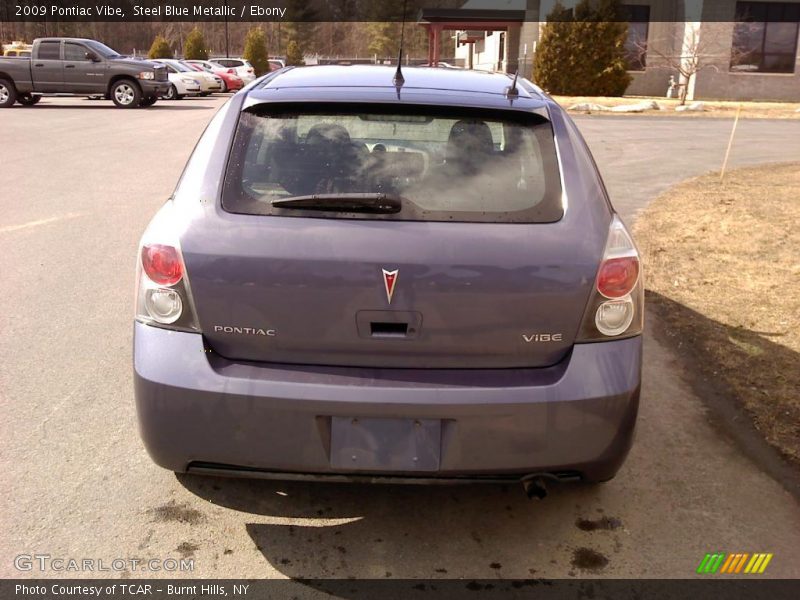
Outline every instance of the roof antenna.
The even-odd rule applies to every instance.
[[[394,85],[398,87],[398,95],[399,93],[399,88],[406,82],[401,69],[403,54],[404,34],[407,0],[404,0],[401,31],[401,35],[397,68],[393,80]]]
[[[506,89],[506,96],[511,100],[519,97],[519,91],[517,85],[518,78],[519,74],[519,66],[518,64],[513,81],[511,86]],[[523,63],[527,65],[527,43],[524,49]]]
[[[519,91],[517,86],[517,82],[519,73],[519,69],[517,69],[512,83],[510,87],[506,89],[506,96],[510,98],[515,98],[519,97]]]

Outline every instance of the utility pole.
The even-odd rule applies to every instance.
[[[225,23],[224,27],[225,31],[225,54],[226,58],[229,58],[229,41],[228,18],[228,0],[225,0]]]

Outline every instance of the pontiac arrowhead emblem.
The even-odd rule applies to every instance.
[[[382,269],[383,276],[388,303],[391,304],[392,299],[396,284],[398,276],[398,269],[391,271],[385,270],[387,269]]]

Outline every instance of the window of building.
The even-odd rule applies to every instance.
[[[794,73],[797,53],[798,33],[800,26],[800,4],[784,2],[737,2],[730,68],[733,72]]]
[[[626,4],[622,6],[623,13],[626,17],[628,22],[628,36],[625,45],[625,51],[627,66],[628,70],[639,71],[645,70],[646,64],[646,54],[649,29],[650,11],[650,6],[646,5],[630,5]]]

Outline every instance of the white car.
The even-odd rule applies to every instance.
[[[180,65],[176,66],[165,60],[157,58],[154,62],[165,64],[171,85],[167,93],[161,97],[166,100],[179,100],[186,96],[195,96],[200,94],[202,90],[201,78],[199,73],[190,72],[191,70]]]
[[[246,85],[252,82],[256,77],[254,68],[248,61],[242,58],[236,58],[217,57],[209,59],[213,62],[223,66],[223,67],[235,69],[236,73],[243,81]]]
[[[203,72],[197,71],[177,60],[171,59],[157,59],[157,61],[162,63],[182,74],[196,79],[200,85],[200,95],[205,96],[215,92],[221,92],[225,89],[222,79],[212,74]]]

